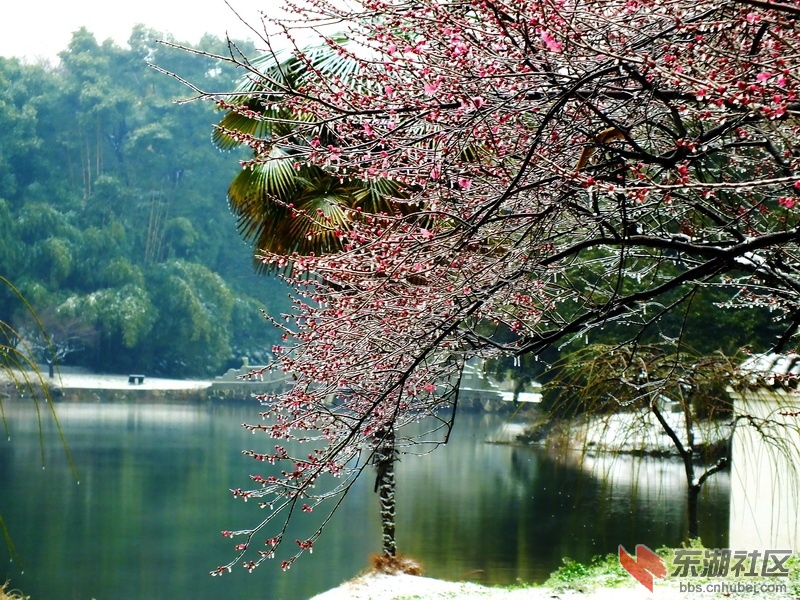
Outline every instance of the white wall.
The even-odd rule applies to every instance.
[[[779,414],[800,411],[800,395],[779,391],[753,392],[734,400],[734,410],[737,415],[749,415],[770,421],[762,424],[762,434],[744,419],[740,419],[734,434],[732,454],[730,522],[729,548],[737,550],[800,549],[800,417]]]

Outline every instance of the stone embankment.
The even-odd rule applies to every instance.
[[[245,361],[241,368],[228,370],[225,374],[210,380],[186,380],[152,377],[144,373],[116,374],[96,374],[76,367],[62,367],[50,377],[46,365],[41,371],[41,376],[31,372],[15,375],[17,386],[0,372],[0,399],[24,396],[30,392],[28,388],[41,389],[42,381],[55,401],[64,402],[231,402],[251,401],[255,395],[278,393],[288,388],[292,382],[291,376],[278,373],[260,372],[261,367],[252,367]],[[512,392],[493,387],[483,388],[463,387],[459,396],[459,409],[465,411],[511,413],[521,414],[536,407],[540,398],[540,394],[524,393],[515,396]],[[336,398],[330,397],[330,403],[335,404]]]

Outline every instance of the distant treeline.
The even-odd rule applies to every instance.
[[[126,48],[97,40],[86,28],[75,32],[57,67],[0,57],[0,273],[16,286],[36,310],[55,350],[65,362],[108,372],[133,371],[178,376],[219,373],[246,354],[256,363],[274,342],[274,333],[259,311],[279,312],[286,301],[286,291],[276,279],[253,274],[251,248],[240,239],[226,200],[226,189],[239,168],[237,155],[221,153],[211,142],[212,125],[222,116],[208,103],[175,104],[192,93],[178,82],[148,66],[151,62],[208,88],[230,90],[242,74],[205,58],[156,43],[164,35],[137,25]],[[8,289],[0,288],[0,320],[12,325],[33,354],[48,344],[18,298]],[[195,47],[212,52],[224,52],[226,43],[208,35]]]

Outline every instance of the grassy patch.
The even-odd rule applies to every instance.
[[[555,571],[543,585],[558,591],[568,590],[591,591],[599,588],[634,587],[639,584],[621,566],[617,554],[609,554],[605,556],[596,556],[587,565],[567,558],[563,559],[564,565]],[[661,548],[655,551],[664,561],[667,573],[664,583],[677,586],[680,581],[689,581],[693,584],[705,587],[706,584],[740,582],[746,584],[785,584],[788,590],[779,597],[800,598],[800,554],[795,553],[785,563],[789,571],[789,576],[774,577],[736,577],[734,573],[721,577],[711,577],[693,576],[686,578],[671,575],[680,568],[675,563],[676,549],[668,548]],[[700,542],[696,541],[684,547],[695,549],[705,549]],[[749,570],[750,560],[745,562],[745,571]],[[758,597],[744,594],[740,597]]]
[[[567,558],[563,559],[564,565],[552,573],[550,577],[543,585],[558,590],[572,589],[570,590],[588,591],[603,587],[619,587],[630,586],[634,581],[631,577],[620,565],[618,556],[614,554],[609,554],[605,556],[595,556],[587,565]]]

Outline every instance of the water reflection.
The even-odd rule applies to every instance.
[[[72,479],[51,424],[45,422],[45,470],[40,469],[36,413],[29,406],[4,404],[13,442],[0,444],[0,508],[24,562],[25,572],[9,562],[6,549],[0,546],[0,558],[6,558],[0,575],[35,598],[111,600],[122,597],[217,599],[257,594],[277,600],[302,600],[356,575],[380,547],[377,501],[370,481],[359,482],[311,555],[303,558],[287,574],[268,563],[251,575],[239,571],[222,578],[210,578],[207,571],[229,559],[231,543],[217,532],[251,525],[262,515],[257,507],[232,500],[227,489],[246,485],[253,464],[239,453],[260,441],[240,428],[241,422],[254,419],[257,407],[228,407],[104,404],[62,404],[57,408],[81,478],[80,486]],[[398,467],[398,534],[400,551],[421,560],[430,576],[496,583],[544,580],[566,555],[583,561],[598,553],[614,552],[618,544],[659,546],[679,544],[686,529],[682,483],[672,475],[680,463],[627,461],[637,485],[626,472],[626,460],[617,461],[611,470],[601,461],[581,464],[575,460],[557,461],[540,450],[482,443],[504,420],[494,415],[461,415],[450,445],[424,457],[405,456]],[[724,477],[711,482],[701,502],[702,535],[708,546],[725,546],[728,517],[728,487]],[[641,472],[654,475],[642,483]]]
[[[620,543],[631,547],[640,542],[654,548],[680,544],[687,530],[682,464],[677,460],[626,457],[582,458],[577,454],[557,459],[543,450],[480,443],[493,428],[502,426],[494,416],[461,419],[454,445],[423,459],[403,461],[398,479],[401,483],[411,481],[414,488],[399,489],[400,547],[427,564],[430,575],[448,578],[467,578],[499,585],[517,580],[542,581],[560,564],[563,556],[585,561],[597,554],[614,553]],[[724,546],[727,540],[729,478],[726,472],[709,481],[701,499],[701,536],[709,546]],[[436,541],[453,552],[440,552]]]

